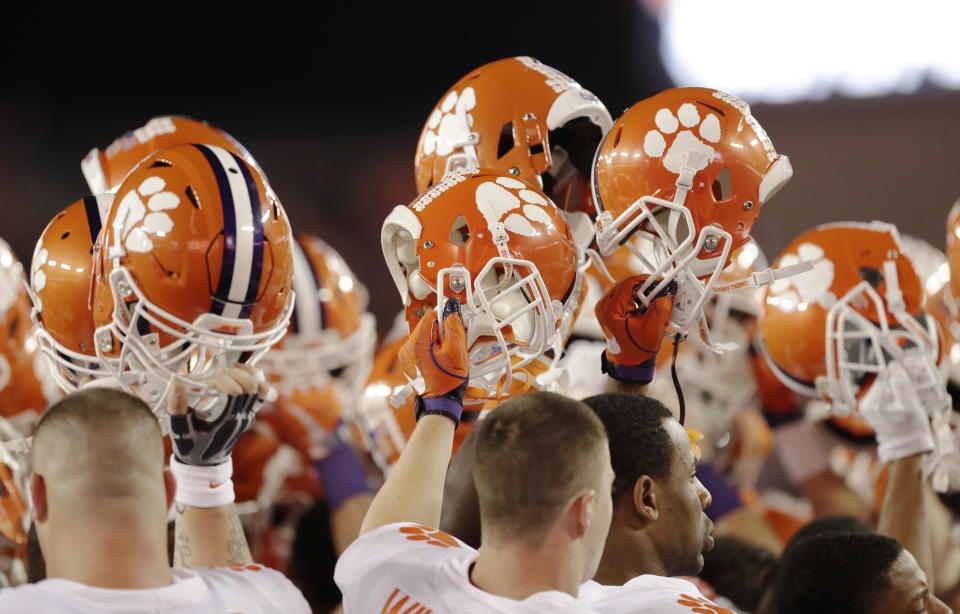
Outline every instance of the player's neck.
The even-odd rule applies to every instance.
[[[548,537],[547,541],[535,550],[515,542],[492,545],[484,543],[470,574],[470,580],[477,587],[489,593],[516,600],[523,600],[536,593],[553,590],[564,592],[576,597],[579,586],[582,582],[583,563],[578,553],[563,544],[555,543]]]
[[[48,577],[65,579],[96,587],[122,589],[144,589],[165,586],[172,583],[168,554],[165,523],[148,522],[122,514],[103,512],[91,521],[87,515],[73,518],[52,518],[51,530],[42,544]]]
[[[621,585],[640,575],[669,576],[666,567],[658,555],[656,546],[645,531],[639,531],[615,519],[607,538],[601,560],[593,579],[603,585]]]

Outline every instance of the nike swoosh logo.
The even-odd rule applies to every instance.
[[[209,482],[209,488],[211,489],[215,489],[220,487],[225,483],[219,483]]]
[[[425,378],[417,367],[417,377],[412,380],[408,380],[410,384],[418,394],[422,394],[425,390],[426,386]]]

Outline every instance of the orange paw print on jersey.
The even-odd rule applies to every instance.
[[[731,610],[717,605],[703,598],[690,596],[686,594],[682,594],[677,603],[683,606],[689,607],[692,612],[699,614],[735,614]]]
[[[437,530],[421,525],[411,525],[399,529],[401,533],[405,534],[407,539],[413,541],[422,541],[430,545],[441,547],[460,547],[459,543],[451,536],[443,531]]]
[[[230,564],[225,566],[226,567],[234,571],[240,572],[245,571],[260,571],[264,568],[260,565],[252,564]]]

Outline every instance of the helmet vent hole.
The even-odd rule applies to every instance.
[[[185,194],[190,202],[195,208],[199,210],[201,208],[198,200],[194,191],[191,186],[188,185],[185,190]]]
[[[499,139],[497,155],[498,159],[502,158],[507,153],[514,147],[514,140],[512,122],[508,122],[502,127]]]
[[[149,168],[168,167],[172,167],[172,163],[168,161],[160,159],[152,163]]]
[[[871,285],[876,290],[883,282],[883,276],[879,269],[871,267],[860,267],[858,271],[861,277]]]
[[[731,194],[731,181],[729,167],[724,167],[717,175],[714,180],[711,187],[714,199],[717,201],[727,200]]]
[[[544,152],[544,147],[542,143],[536,143],[529,146],[530,155],[536,155]]]
[[[61,237],[61,240],[65,240],[66,239],[70,236],[71,232],[69,230],[65,232],[64,232]]]
[[[453,244],[459,246],[464,246],[471,236],[467,222],[463,216],[458,216],[454,222],[449,237],[449,241]]]
[[[622,125],[618,130],[615,136],[613,147],[614,149],[619,145],[623,129]]]
[[[278,220],[279,218],[279,207],[277,202],[275,199],[271,199],[272,210],[273,212],[273,217],[274,221]]]
[[[239,173],[238,169],[232,167],[227,170],[231,173],[236,174],[238,174]]]

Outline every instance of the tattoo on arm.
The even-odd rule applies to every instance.
[[[253,561],[246,538],[238,516],[234,508],[230,513],[229,522],[229,529],[227,545],[229,563],[249,563]]]
[[[174,567],[183,568],[189,567],[192,551],[189,537],[178,521],[176,529],[174,548]],[[178,519],[182,517],[186,510],[186,506],[176,502],[176,514]]]

